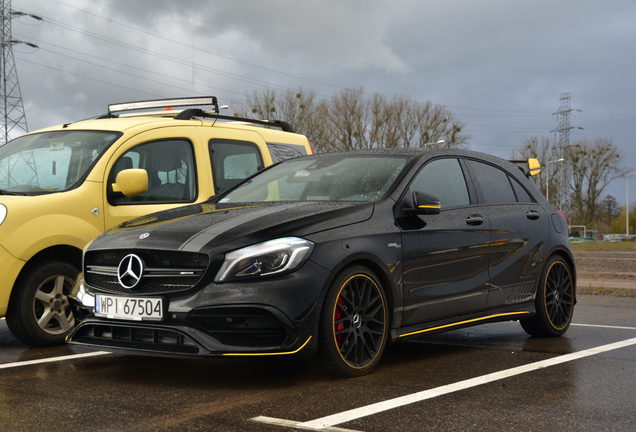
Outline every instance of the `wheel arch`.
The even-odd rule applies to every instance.
[[[24,265],[15,281],[11,296],[9,303],[10,305],[15,295],[15,290],[14,288],[25,275],[42,263],[50,260],[61,261],[65,262],[73,266],[79,271],[81,271],[82,261],[82,250],[70,245],[54,245],[39,252],[29,259],[29,261]]]
[[[337,275],[344,269],[358,265],[368,268],[378,279],[384,292],[387,301],[390,327],[391,329],[395,313],[396,295],[395,283],[394,283],[389,275],[388,271],[371,256],[356,256],[342,262],[335,268],[325,286],[324,294],[325,293]]]
[[[577,285],[576,280],[577,280],[575,263],[573,257],[569,251],[561,249],[557,249],[547,256],[548,261],[551,257],[556,256],[560,257],[568,266],[570,270],[572,278],[573,288],[573,299],[575,305],[577,301]]]

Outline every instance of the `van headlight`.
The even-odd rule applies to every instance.
[[[7,209],[5,205],[1,204],[0,205],[0,225],[3,223],[6,217],[7,213]]]
[[[291,272],[301,267],[309,257],[314,247],[314,243],[300,238],[292,237],[286,237],[261,243],[240,249],[226,254],[224,263],[213,281],[218,282],[224,282]]]

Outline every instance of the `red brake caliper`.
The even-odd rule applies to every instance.
[[[340,309],[337,307],[335,311],[334,318],[334,330],[336,333],[340,331],[345,329],[345,325],[344,322],[335,322],[341,319],[343,315]],[[344,336],[341,334],[336,334],[336,341],[339,348],[342,343]],[[344,307],[344,302],[340,297],[338,300],[338,304],[340,307]]]

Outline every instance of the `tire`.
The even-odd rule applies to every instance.
[[[64,344],[66,336],[70,333],[75,323],[74,317],[67,296],[71,291],[79,271],[73,265],[60,261],[45,261],[24,274],[15,284],[6,319],[8,327],[17,339],[30,346],[50,346]]]
[[[563,335],[567,330],[572,320],[574,304],[574,287],[571,269],[567,263],[559,256],[553,256],[548,261],[542,273],[539,283],[535,300],[536,308],[536,315],[529,319],[520,321],[523,328],[529,335],[539,337],[554,337]]]
[[[319,333],[319,353],[323,365],[330,372],[340,376],[355,377],[367,374],[377,365],[386,346],[389,326],[387,300],[378,278],[367,268],[360,265],[343,270],[331,284],[326,296],[321,313]]]

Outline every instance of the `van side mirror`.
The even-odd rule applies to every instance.
[[[146,170],[142,169],[126,169],[118,173],[115,181],[112,185],[113,192],[121,192],[124,196],[129,197],[146,193],[149,187],[148,174]]]
[[[432,195],[420,192],[414,191],[412,195],[413,199],[414,209],[409,209],[409,213],[426,215],[435,214],[439,214],[441,211],[440,199]]]

